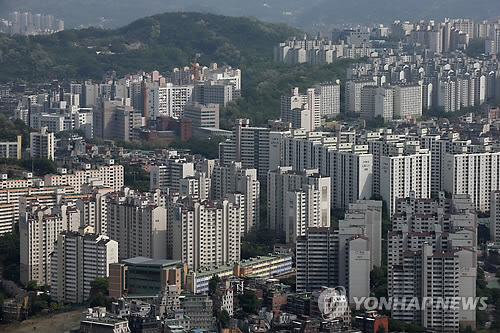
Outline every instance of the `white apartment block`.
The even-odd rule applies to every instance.
[[[194,176],[184,178],[179,181],[179,185],[180,189],[179,194],[180,197],[185,197],[187,196],[196,198],[202,200],[210,199],[212,194],[212,179],[207,177],[206,173],[197,171]]]
[[[409,117],[418,118],[422,116],[422,85],[400,85],[394,87],[394,117],[396,118],[405,119]]]
[[[240,217],[241,219],[241,232],[243,236],[255,227],[259,226],[260,212],[260,182],[257,178],[257,169],[247,169],[242,167],[241,162],[233,162],[228,166],[215,166],[211,177],[212,195],[213,200],[220,200],[227,196],[230,202],[238,204],[242,210]]]
[[[359,235],[346,237],[343,238],[339,237],[339,230],[332,230],[329,228],[309,228],[303,236],[297,238],[296,253],[297,291],[316,291],[321,289],[326,286],[342,286],[346,287],[351,304],[354,297],[366,297],[370,295],[370,251],[367,238]],[[339,276],[343,272],[343,278]]]
[[[112,160],[108,161],[110,165],[102,166],[96,169],[77,170],[72,174],[68,174],[66,169],[62,168],[58,170],[60,174],[54,175],[46,175],[44,179],[46,186],[63,186],[65,185],[74,187],[76,193],[81,193],[83,184],[98,183],[104,187],[111,188],[115,191],[120,191],[124,184],[124,169],[122,165],[111,165],[115,162]]]
[[[442,191],[436,200],[416,198],[413,193],[409,198],[398,200],[396,212],[393,216],[393,231],[388,234],[388,286],[389,296],[401,301],[406,296],[408,303],[412,297],[417,297],[421,302],[424,297],[476,297],[477,255],[477,216],[472,201],[466,196],[455,196],[449,200]],[[396,319],[416,322],[441,332],[458,332],[459,324],[475,326],[475,309],[458,308],[449,313],[430,305],[425,311],[394,308],[391,315]]]
[[[443,173],[444,179],[443,190],[453,194],[465,194],[469,195],[475,206],[478,211],[486,212],[490,210],[490,198],[491,192],[500,190],[500,152],[486,152],[484,153],[446,154],[444,157]]]
[[[202,73],[205,79],[211,81],[221,84],[219,83],[229,84],[233,86],[236,91],[241,91],[241,78],[242,74],[240,69],[235,69],[230,66],[226,65],[218,68],[217,63],[211,63],[210,67],[202,69]],[[191,72],[191,69],[188,70]]]
[[[294,243],[298,236],[303,236],[307,228],[314,227],[329,227],[330,223],[331,193],[329,177],[323,177],[319,174],[317,169],[305,170],[301,172],[292,171],[292,167],[281,167],[273,171],[269,171],[267,187],[268,195],[268,221],[270,229],[274,230],[279,237],[283,237],[286,241]]]
[[[135,194],[127,189],[122,193],[115,193],[108,197],[107,208],[107,235],[112,239],[117,241],[119,245],[119,251],[118,255],[120,260],[141,256],[156,259],[167,259],[167,211],[165,207],[159,206],[148,198]]]
[[[373,195],[380,195],[380,189],[381,185],[380,180],[380,176],[381,156],[398,156],[404,154],[404,145],[403,140],[398,136],[389,134],[384,137],[371,140],[368,141],[369,152],[373,157]]]
[[[354,145],[350,142],[355,138],[354,133],[341,133],[336,137],[327,136],[321,132],[308,132],[300,130],[294,130],[291,135],[285,136],[283,142],[283,159],[281,165],[291,166],[293,170],[300,172],[305,169],[317,169],[322,176],[329,177],[331,181],[331,207],[345,209],[349,204],[357,200],[370,199],[372,195],[373,163],[373,156],[369,154],[367,145]]]
[[[54,160],[55,146],[55,138],[54,133],[49,133],[46,127],[42,127],[39,132],[34,132],[30,133],[30,153],[31,157],[47,159]]]
[[[6,233],[9,233],[14,231],[15,218],[15,214],[16,206],[12,203],[8,203],[6,204],[0,204],[0,235],[2,235]]]
[[[179,181],[184,178],[195,176],[194,163],[186,160],[184,157],[174,155],[166,159],[164,164],[151,166],[150,179],[150,190],[159,189],[163,192],[167,193],[169,191],[180,192],[180,186]]]
[[[426,150],[422,149],[419,153],[410,155],[395,156],[391,157],[383,155],[380,159],[380,194],[383,200],[387,202],[387,208],[390,215],[394,214],[396,207],[396,200],[408,197],[410,192],[414,192],[418,198],[430,198],[431,192],[430,184],[431,168],[430,153]]]
[[[491,193],[490,200],[490,234],[491,240],[496,242],[500,241],[500,191],[496,190]]]
[[[381,87],[370,85],[366,85],[361,90],[361,116],[365,119],[371,119],[380,116],[386,121],[390,121],[393,119],[394,111],[394,89],[391,87]]]
[[[346,98],[347,110],[348,112],[361,113],[361,103],[362,97],[361,99],[362,88],[366,86],[371,86],[377,83],[372,80],[353,80],[347,82],[345,87],[346,91]]]
[[[370,260],[370,266],[372,270],[376,266],[381,266],[382,260],[382,201],[368,200],[359,200],[349,205],[344,218],[345,219],[339,221],[340,235],[361,235],[369,239],[369,247],[371,255]]]
[[[90,226],[93,230],[94,233],[101,235],[107,235],[108,231],[107,224],[107,204],[108,202],[106,194],[114,191],[110,188],[94,188],[91,193],[86,197],[79,199],[75,202],[75,205],[80,212],[81,217],[80,217],[82,226]]]
[[[332,208],[337,208],[346,209],[350,203],[360,200],[370,200],[373,194],[373,156],[364,149],[360,152],[352,151],[333,151],[329,154],[330,162],[330,179],[332,179]]]
[[[317,102],[319,109],[320,116],[337,116],[340,112],[340,84],[337,82],[326,82],[314,86],[315,94],[317,98]]]
[[[32,112],[29,121],[30,127],[36,129],[41,129],[45,126],[49,132],[57,133],[65,130],[65,116],[57,114],[49,114],[38,112]]]
[[[29,211],[20,216],[19,224],[20,238],[20,279],[23,284],[27,285],[29,281],[37,281],[38,285],[43,285],[50,284],[51,268],[51,259],[50,255],[54,250],[54,244],[60,232],[67,230],[72,231],[77,231],[80,226],[79,214],[78,210],[73,207],[64,206],[56,206],[51,209],[46,207],[42,207],[37,205],[32,205]]]
[[[66,195],[74,193],[74,188],[70,186],[44,186],[43,181],[39,179],[27,178],[29,179],[15,180],[5,180],[0,183],[5,188],[0,188],[0,207],[2,207],[0,211],[0,220],[2,221],[0,227],[0,234],[14,231],[14,226],[19,220],[21,202],[24,197],[43,196],[51,196],[57,193],[61,195]],[[21,186],[16,186],[16,184],[23,185]]]
[[[147,114],[150,119],[155,119],[160,116],[164,116],[178,118],[182,117],[185,106],[193,101],[193,93],[194,85],[183,85],[179,86],[168,83],[163,86],[149,87],[146,88],[147,93],[145,99],[146,103],[145,107],[147,111]]]
[[[449,153],[461,153],[466,150],[466,146],[470,144],[470,141],[459,140],[459,136],[458,133],[450,133],[447,135],[424,135],[420,137],[420,141],[421,147],[430,151],[431,155],[431,194],[434,195],[443,190],[444,186],[444,175],[443,171],[445,154]]]
[[[238,206],[227,201],[227,200],[212,202],[213,201],[194,202],[185,201],[183,204],[181,201],[175,210],[175,218],[173,222],[172,233],[176,236],[172,238],[172,259],[182,260],[191,270],[198,270],[202,268],[212,268],[236,262],[240,260],[240,239],[241,233],[240,210]]]
[[[89,234],[84,235],[74,232],[66,232],[59,233],[57,240],[54,246],[54,251],[51,255],[51,278],[50,283],[51,297],[58,302],[83,303],[88,300],[91,288],[90,284],[98,277],[109,277],[109,264],[118,262],[118,243],[103,235]]]
[[[291,124],[291,128],[299,129],[303,129],[307,131],[311,131],[314,130],[314,125],[312,121],[312,114],[315,112],[307,108],[309,107],[305,104],[300,107],[291,109],[282,110],[281,115],[281,120],[285,122],[289,122]]]
[[[22,138],[21,136],[17,136],[17,140],[13,142],[0,142],[0,158],[2,158],[21,159],[21,150],[22,146],[21,144]]]
[[[320,97],[316,95],[316,88],[309,88],[306,95],[299,95],[299,88],[293,88],[290,96],[281,96],[281,121],[292,123],[292,128],[301,128],[312,131],[313,130],[321,125],[320,103],[321,101]]]
[[[280,166],[281,159],[283,155],[282,148],[282,140],[289,129],[287,123],[286,125],[280,122],[273,122],[271,128],[255,127],[251,127],[248,119],[236,119],[232,138],[221,143],[219,147],[220,163],[227,166],[231,161],[241,162],[244,168],[257,169],[257,174],[260,181],[266,182],[267,172]]]

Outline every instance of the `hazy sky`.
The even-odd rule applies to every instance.
[[[30,11],[34,13],[50,13],[65,20],[66,27],[77,27],[81,25],[100,24],[105,27],[113,27],[122,26],[138,18],[167,11],[192,11],[211,12],[219,14],[253,16],[269,21],[278,21],[313,30],[337,24],[352,23],[361,23],[370,24],[378,22],[389,23],[396,19],[415,20],[435,18],[440,19],[447,17],[467,17],[476,19],[495,18],[500,15],[499,2],[495,0],[484,0],[475,2],[467,0],[310,0],[139,0],[0,0],[0,16],[6,17],[10,11]]]

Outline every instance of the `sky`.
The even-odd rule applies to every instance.
[[[270,22],[283,22],[312,32],[330,28],[335,25],[389,23],[396,19],[416,21],[423,19],[442,19],[446,17],[454,18],[463,17],[477,20],[488,19],[495,19],[500,15],[499,0],[480,0],[475,2],[468,0],[304,0],[145,0],[134,0],[0,0],[0,17],[7,17],[10,11],[30,11],[34,13],[51,14],[65,21],[66,28],[77,28],[91,25],[112,28],[125,25],[139,18],[168,11],[195,11],[237,16],[253,16]]]

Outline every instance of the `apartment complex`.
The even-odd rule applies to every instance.
[[[98,277],[109,277],[109,264],[118,262],[118,243],[105,236],[93,234],[87,234],[83,235],[76,232],[66,231],[59,234],[56,242],[54,246],[54,251],[51,255],[51,276],[50,283],[51,297],[59,302],[67,302],[80,304],[86,301],[89,297],[91,288],[90,283]]]
[[[20,279],[23,284],[27,285],[29,281],[35,281],[40,285],[50,284],[52,271],[51,270],[51,258],[50,254],[55,250],[54,245],[59,234],[64,231],[77,231],[80,226],[79,212],[75,209],[66,205],[54,206],[50,208],[37,205],[31,205],[30,210],[20,216],[19,224],[20,240]]]
[[[441,191],[438,199],[420,199],[412,195],[405,199],[397,200],[396,213],[392,216],[393,231],[388,234],[388,285],[389,296],[397,300],[392,312],[393,319],[413,321],[430,328],[445,332],[458,332],[459,324],[475,326],[475,309],[468,309],[460,304],[447,308],[440,308],[435,298],[439,297],[448,302],[465,297],[476,297],[477,239],[477,218],[473,203],[469,197],[460,194],[447,199]],[[435,301],[423,311],[417,310],[406,306],[414,296],[421,302],[427,297]]]
[[[39,132],[34,132],[30,133],[30,151],[31,157],[36,158],[42,158],[47,159],[54,160],[55,146],[55,138],[54,133],[50,133],[46,127],[42,127]]]
[[[76,193],[80,193],[84,184],[92,183],[113,189],[114,191],[118,191],[124,186],[124,169],[122,165],[114,165],[114,160],[107,160],[109,165],[101,166],[96,169],[77,170],[72,174],[67,174],[67,169],[63,168],[58,169],[59,174],[55,175],[51,174],[45,176],[44,179],[46,186],[72,186],[75,190]]]
[[[327,228],[309,228],[304,235],[298,238],[296,248],[297,272],[297,291],[316,291],[325,286],[343,286],[347,289],[350,301],[355,297],[367,297],[370,293],[370,271],[376,266],[381,266],[382,201],[368,201],[360,200],[350,205],[344,220],[339,220],[339,229]]]
[[[6,158],[21,159],[22,137],[18,135],[16,141],[12,142],[0,142],[0,158]]]
[[[294,171],[291,167],[281,167],[268,173],[267,195],[268,201],[268,221],[270,229],[274,230],[278,237],[282,237],[287,243],[294,243],[298,236],[303,236],[308,228],[317,227],[330,227],[330,178],[321,176],[316,169],[304,170],[302,173]]]
[[[240,260],[240,243],[241,231],[240,210],[239,206],[228,201],[224,200],[214,202],[208,201],[196,202],[188,199],[184,199],[182,204],[175,208],[175,215],[172,227],[172,249],[173,247],[172,259],[180,260],[188,265],[188,267],[194,270],[204,267],[210,268]]]
[[[119,250],[118,255],[119,259],[125,259],[139,256],[148,257],[154,259],[167,259],[167,212],[165,207],[143,196],[127,189],[122,192],[111,193],[107,198],[107,235],[112,239],[117,241],[119,245]]]

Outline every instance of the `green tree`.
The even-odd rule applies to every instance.
[[[222,328],[228,328],[231,319],[229,314],[226,310],[222,310],[224,311],[221,311],[218,317],[219,322]]]
[[[29,281],[26,287],[27,290],[30,291],[37,291],[38,289],[38,284],[36,280],[32,280],[30,281]]]
[[[3,274],[4,278],[17,282],[19,282],[20,253],[20,236],[18,232],[11,233],[7,233],[0,237],[0,263],[4,268]]]
[[[470,325],[468,325],[464,328],[466,329],[462,329],[462,327],[460,327],[459,331],[464,333],[477,333],[477,331],[473,329]]]
[[[241,243],[241,255],[242,259],[246,259],[251,258],[258,256],[263,256],[273,252],[273,248],[276,241],[274,233],[265,227],[260,228],[251,230],[246,236],[242,238]]]
[[[92,297],[91,296],[90,303],[90,307],[105,306],[107,305],[106,296],[101,292],[99,292]]]
[[[379,326],[377,330],[377,333],[387,333],[387,331],[384,325],[383,324]]]
[[[108,295],[109,283],[109,281],[107,277],[97,277],[97,278],[92,281],[91,280],[90,286],[91,288],[90,293],[91,297],[100,293],[100,294],[104,295]]]
[[[25,169],[31,171],[32,169],[34,173],[39,176],[44,176],[47,174],[52,174],[57,172],[57,165],[54,161],[47,159],[37,158],[32,159],[24,159],[19,162],[21,166]]]
[[[380,267],[374,267],[374,268],[370,273],[370,278],[371,290],[372,290],[375,297],[386,297],[387,295],[387,269],[384,265]]]
[[[489,320],[489,313],[483,310],[476,310],[476,324],[478,329],[480,329],[484,328],[486,324]]]
[[[290,291],[295,292],[296,288],[296,275],[291,275],[285,278],[280,279],[280,283],[287,285],[291,286]]]
[[[485,53],[485,40],[483,39],[471,39],[468,46],[466,50],[467,55],[472,57],[479,56]]]
[[[221,279],[218,275],[214,275],[209,281],[209,295],[213,295],[215,292],[217,288],[218,283],[222,280]]]
[[[255,292],[247,290],[243,294],[239,295],[239,303],[242,310],[247,314],[256,314],[262,303],[262,301],[258,299],[255,293]]]

